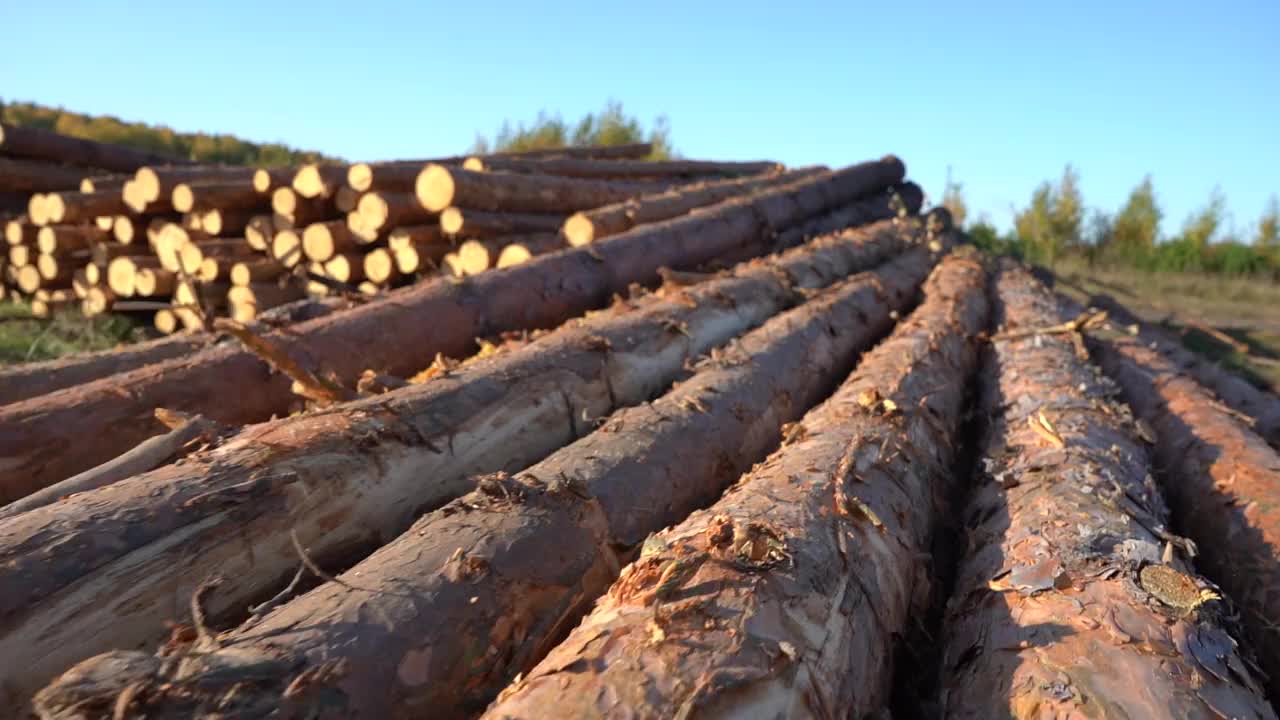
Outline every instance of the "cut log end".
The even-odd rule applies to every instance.
[[[435,164],[429,164],[419,175],[415,184],[415,193],[423,207],[432,212],[441,212],[452,205],[455,191],[455,184],[452,176],[448,169],[443,166]]]
[[[193,210],[195,203],[195,195],[190,185],[184,183],[180,183],[174,188],[171,198],[171,203],[174,209],[180,212],[189,212]]]
[[[463,229],[464,223],[464,217],[461,209],[450,207],[442,211],[440,217],[440,226],[443,232],[449,235],[454,235],[458,233]]]
[[[594,239],[594,227],[592,221],[582,213],[575,213],[566,220],[563,229],[563,234],[570,245],[575,247],[590,244]]]

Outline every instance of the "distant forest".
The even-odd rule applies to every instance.
[[[0,102],[0,121],[17,126],[43,128],[71,136],[120,145],[198,162],[271,167],[298,164],[330,159],[318,152],[303,151],[278,143],[253,143],[228,134],[181,133],[164,126],[125,121],[110,115],[93,116],[29,102]]]

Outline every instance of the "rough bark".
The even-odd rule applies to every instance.
[[[219,710],[243,718],[318,706],[326,695],[347,715],[363,717],[467,717],[482,709],[517,672],[529,670],[615,579],[619,563],[614,547],[629,546],[713,500],[737,476],[777,445],[782,427],[824,397],[851,370],[857,355],[892,327],[891,310],[904,310],[932,263],[926,250],[916,249],[877,270],[846,281],[744,336],[721,361],[705,363],[696,375],[654,402],[614,414],[601,429],[509,479],[504,475],[483,479],[478,489],[418,521],[410,530],[339,578],[374,591],[372,595],[335,582],[293,602],[261,621],[219,638],[224,651],[195,659],[172,679],[171,691],[141,693],[149,698],[133,710],[157,717],[187,713],[200,704],[211,710],[224,691],[245,679],[232,671],[224,685],[209,672],[233,658],[257,657],[278,671],[256,677],[255,688]],[[346,674],[313,684],[281,704],[283,691],[299,673],[334,661],[346,663]],[[94,674],[89,665],[114,659],[87,660],[75,673]],[[60,704],[61,690],[51,688],[43,697]],[[393,624],[365,619],[394,616]]]
[[[565,216],[560,214],[514,213],[494,213],[449,207],[440,214],[440,228],[445,235],[476,239],[484,239],[505,235],[535,233],[557,233],[565,221]]]
[[[511,237],[511,241],[499,253],[496,265],[498,269],[514,266],[526,262],[539,255],[560,250],[565,247],[563,237],[558,234],[548,234],[517,236]]]
[[[976,334],[985,327],[984,270],[971,259],[946,259],[925,285],[925,302],[883,343],[869,353],[837,393],[788,430],[786,445],[743,477],[720,501],[646,541],[640,555],[571,635],[524,678],[504,691],[485,717],[589,717],[609,715],[625,708],[636,718],[707,717],[868,717],[880,708],[887,694],[894,639],[906,629],[936,514],[943,509],[954,449],[952,439],[964,408],[964,379],[976,365]]]
[[[730,198],[789,183],[827,171],[821,166],[794,170],[762,177],[751,177],[698,184],[660,193],[645,195],[577,213],[567,219],[562,229],[570,244],[577,246],[626,231],[636,226],[680,216],[697,208],[718,203]]]
[[[51,163],[13,158],[0,155],[0,191],[43,192],[78,189],[80,181],[84,174],[85,169]]]
[[[1167,509],[1149,473],[1148,459],[1130,410],[1112,400],[1115,387],[1080,355],[1083,347],[1070,333],[1038,332],[1071,319],[1028,271],[1009,263],[996,281],[996,310],[1003,331],[996,334],[985,367],[981,409],[988,417],[979,484],[964,514],[969,545],[948,610],[944,660],[945,715],[956,718],[1221,718],[1275,718],[1221,621],[1222,609],[1177,550],[1180,541],[1165,530]]]
[[[0,369],[0,405],[6,405],[171,359],[190,356],[210,346],[215,338],[211,335],[202,334],[197,336],[167,337],[103,351],[78,354],[47,361],[15,365]],[[325,316],[350,304],[338,299],[300,301],[277,309],[258,319],[264,328],[299,323]]]
[[[422,206],[432,212],[439,212],[451,206],[489,211],[553,213],[569,213],[621,201],[633,196],[667,190],[672,183],[593,180],[551,176],[496,172],[480,172],[431,163],[423,169],[415,181],[415,193]]]
[[[1166,355],[1149,345],[1146,338],[1107,333],[1090,344],[1102,367],[1118,382],[1134,412],[1147,423],[1154,437],[1154,457],[1174,511],[1175,527],[1195,540],[1202,554],[1198,563],[1207,576],[1222,586],[1231,600],[1238,604],[1250,640],[1269,678],[1268,691],[1273,702],[1280,703],[1280,577],[1280,454],[1255,433],[1239,415],[1216,402],[1212,394],[1188,375],[1176,354]]]
[[[1089,298],[1090,305],[1106,310],[1115,322],[1127,325],[1138,325],[1141,339],[1149,345],[1155,343],[1155,348],[1166,360],[1210,390],[1225,404],[1252,419],[1254,430],[1275,448],[1280,449],[1280,398],[1254,386],[1241,377],[1183,347],[1178,340],[1154,325],[1143,323],[1115,299],[1104,295],[1094,295]]]
[[[128,210],[119,193],[110,191],[104,191],[93,193],[65,192],[49,193],[45,197],[46,224],[70,224],[90,222],[98,216],[123,214]]]
[[[270,198],[256,189],[251,177],[246,179],[238,179],[230,181],[220,180],[208,180],[177,184],[172,191],[171,204],[178,212],[189,212],[195,210],[207,210],[216,208],[225,210],[242,209],[254,210],[267,207]]]
[[[461,282],[445,278],[419,284],[335,316],[306,323],[271,338],[283,350],[351,385],[366,368],[408,377],[435,355],[463,356],[474,346],[474,339],[512,330],[546,328],[605,303],[634,283],[653,282],[662,266],[685,270],[730,253],[761,253],[772,234],[867,193],[875,194],[903,177],[904,166],[894,157],[811,178],[686,217],[645,226],[598,244],[541,256],[532,261]],[[249,352],[218,348],[0,409],[0,498],[13,499],[117,455],[158,431],[149,415],[155,406],[200,413],[225,424],[245,424],[286,410],[295,399],[286,380],[272,375],[268,366]],[[66,453],[69,432],[76,437],[76,453]],[[228,386],[253,391],[228,395]]]
[[[648,160],[613,160],[566,158],[470,157],[463,166],[470,170],[552,175],[584,179],[633,179],[642,180],[720,177],[736,177],[779,173],[785,169],[781,164],[769,161],[755,162],[730,162],[683,160],[656,161]]]
[[[62,254],[85,249],[92,245],[108,241],[111,237],[108,233],[92,225],[49,225],[40,228],[35,244],[39,252],[49,254]]]
[[[216,571],[227,579],[206,602],[212,616],[235,614],[260,595],[271,596],[298,567],[290,533],[296,532],[312,559],[326,568],[394,538],[423,510],[434,508],[471,489],[470,474],[522,469],[594,428],[593,420],[620,406],[641,402],[668,386],[690,360],[757,325],[804,295],[799,289],[826,285],[900,248],[914,230],[883,224],[792,251],[770,262],[749,265],[736,275],[646,298],[633,309],[623,304],[548,334],[521,349],[479,360],[429,382],[331,409],[254,426],[210,452],[0,524],[0,654],[21,651],[28,660],[10,682],[25,696],[77,660],[114,647],[127,648],[162,640],[165,619],[182,617],[195,586]],[[68,540],[49,543],[49,532]],[[97,613],[112,616],[105,627]]]
[[[5,124],[0,126],[0,153],[24,157],[30,157],[121,172],[132,172],[147,164],[160,163],[179,164],[183,161],[119,146],[72,137],[37,128],[19,127]]]

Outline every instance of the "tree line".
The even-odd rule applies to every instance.
[[[90,115],[28,102],[0,103],[0,122],[16,126],[41,128],[75,137],[119,145],[197,162],[270,167],[292,165],[331,159],[317,152],[299,150],[280,143],[253,143],[228,134],[181,133],[164,126],[155,126],[137,122],[127,122],[110,115]]]
[[[531,124],[504,122],[491,139],[479,134],[470,151],[480,154],[492,152],[514,152],[555,148],[578,145],[595,145],[612,146],[647,142],[654,146],[649,159],[668,159],[675,155],[670,139],[670,127],[666,118],[660,115],[648,129],[638,118],[625,114],[621,102],[609,100],[601,111],[586,114],[575,123],[569,124],[558,114],[540,112]]]
[[[1220,188],[1215,188],[1203,206],[1189,216],[1175,235],[1163,236],[1159,224],[1164,217],[1151,176],[1146,176],[1132,189],[1123,205],[1114,214],[1097,208],[1087,209],[1082,201],[1079,173],[1069,164],[1057,181],[1045,181],[1033,190],[1029,204],[1015,212],[1013,229],[1003,234],[984,216],[966,226],[975,243],[994,252],[1014,255],[1048,265],[1067,255],[1081,256],[1092,265],[1124,266],[1148,271],[1213,273],[1268,276],[1280,279],[1280,199],[1272,194],[1261,218],[1242,233],[1228,226],[1227,201]],[[962,225],[968,216],[961,185],[948,177],[942,200]]]

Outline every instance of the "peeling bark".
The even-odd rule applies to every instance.
[[[968,548],[948,610],[944,663],[944,704],[947,718],[1274,718],[1226,627],[1222,605],[1176,550],[1182,543],[1165,529],[1167,510],[1148,469],[1148,460],[1130,410],[1113,400],[1116,386],[1079,355],[1081,348],[1068,334],[1027,332],[1069,321],[1051,294],[1023,269],[1009,263],[996,281],[996,314],[1007,335],[996,334],[985,367],[981,410],[991,418],[984,437],[983,474],[965,513]]]
[[[430,382],[322,411],[250,427],[214,451],[0,523],[0,656],[17,652],[28,659],[12,682],[27,694],[75,661],[113,647],[132,647],[162,640],[164,619],[184,617],[187,599],[198,583],[216,572],[227,579],[209,599],[210,616],[235,615],[259,595],[282,587],[298,566],[290,535],[295,530],[315,560],[328,568],[396,537],[423,509],[431,509],[471,489],[470,473],[520,470],[590,430],[595,419],[618,407],[642,402],[670,384],[689,361],[749,329],[802,298],[804,288],[823,287],[892,253],[921,232],[918,222],[885,222],[820,241],[744,268],[734,275],[640,299],[631,310],[625,303],[548,334],[520,350],[478,361]]]
[[[438,353],[455,357],[467,354],[476,339],[509,330],[552,327],[577,314],[602,306],[633,283],[652,282],[660,267],[690,268],[722,256],[745,251],[759,255],[772,234],[900,181],[906,169],[898,158],[888,158],[811,178],[676,219],[641,227],[597,244],[542,256],[529,262],[461,281],[443,278],[413,286],[357,308],[297,326],[269,339],[321,374],[332,373],[351,386],[367,368],[401,376],[412,375]],[[256,422],[287,410],[294,401],[287,378],[271,374],[267,365],[246,351],[224,346],[2,408],[0,410],[0,502],[16,498],[113,457],[162,430],[149,418],[154,407],[199,413],[224,424]],[[65,452],[74,436],[75,452]]]
[[[937,514],[943,509],[954,450],[952,442],[964,409],[965,381],[976,367],[976,335],[986,326],[985,271],[972,258],[946,258],[925,284],[925,301],[887,340],[870,352],[836,394],[790,429],[787,444],[746,475],[720,501],[646,541],[639,560],[628,567],[579,627],[526,677],[504,691],[485,718],[596,717],[626,713],[635,718],[715,717],[866,717],[880,708],[888,694],[894,638],[904,631],[926,567],[928,543]]]
[[[1183,347],[1177,339],[1152,324],[1143,323],[1113,298],[1103,295],[1094,295],[1089,298],[1090,305],[1106,310],[1114,321],[1126,325],[1139,325],[1141,339],[1148,345],[1155,344],[1154,349],[1181,372],[1190,376],[1215,394],[1225,404],[1249,417],[1256,432],[1275,448],[1280,449],[1280,397],[1257,388],[1241,377]]]
[[[1242,611],[1242,619],[1269,679],[1268,691],[1273,702],[1280,703],[1280,551],[1280,455],[1238,417],[1215,402],[1211,393],[1187,376],[1177,354],[1164,354],[1159,344],[1153,349],[1145,337],[1134,338],[1113,333],[1101,333],[1089,343],[1102,366],[1119,384],[1136,414],[1146,422],[1154,438],[1154,456],[1174,511],[1175,526],[1195,540],[1202,554],[1198,563],[1207,576],[1221,585]]]
[[[467,717],[481,710],[519,672],[528,671],[579,619],[616,578],[619,564],[614,548],[630,546],[711,501],[742,472],[776,446],[781,428],[827,394],[850,370],[858,353],[892,327],[891,310],[904,310],[932,264],[928,251],[918,248],[870,273],[855,276],[743,337],[722,357],[655,402],[615,413],[601,429],[516,475],[484,478],[477,489],[418,521],[411,529],[338,579],[281,608],[258,624],[222,636],[220,651],[192,657],[171,675],[160,675],[140,690],[137,712],[153,718],[216,711],[240,717],[299,712],[334,701],[349,715],[364,717]],[[226,705],[219,701],[230,689],[251,679],[228,669],[232,658],[251,658],[279,670],[270,679],[260,673]],[[345,671],[284,697],[294,678],[331,662],[344,662]],[[60,681],[43,692],[38,703],[46,713],[84,699]],[[120,662],[110,654],[82,662],[69,677],[97,675],[92,664]],[[124,685],[100,688],[101,697],[117,696]]]

